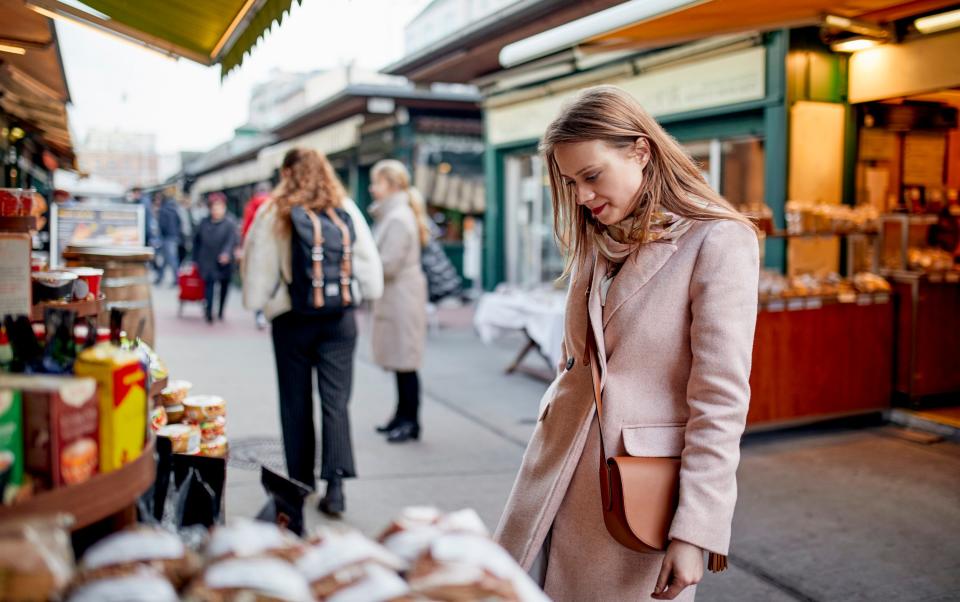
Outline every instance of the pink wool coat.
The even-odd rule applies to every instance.
[[[575,273],[567,300],[563,348],[565,360],[542,400],[539,419],[495,537],[528,571],[550,535],[544,590],[555,600],[647,600],[653,590],[663,555],[637,553],[618,545],[603,526],[598,478],[599,451],[590,370],[583,360],[588,322],[599,349],[604,405],[602,423],[607,443],[606,455],[681,457],[679,505],[668,535],[717,553],[727,554],[737,493],[735,475],[739,460],[739,446],[749,404],[749,380],[756,315],[759,266],[757,236],[743,224],[725,220],[697,223],[676,242],[649,242],[628,258],[613,281],[602,307],[599,294],[601,276],[607,272],[606,259],[600,258],[595,272],[589,265]],[[679,599],[692,600],[696,590],[688,587]]]

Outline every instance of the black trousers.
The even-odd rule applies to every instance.
[[[289,477],[316,488],[315,466],[316,444],[313,415],[312,376],[316,370],[321,410],[321,479],[328,480],[336,477],[347,478],[356,476],[351,438],[348,403],[351,397],[354,355],[357,337],[357,328],[353,310],[332,316],[309,316],[290,311],[272,320],[272,332],[279,388],[281,422],[285,455]]]
[[[209,280],[205,281],[205,313],[207,318],[211,319],[213,315],[214,289],[215,284],[219,284],[219,303],[218,316],[222,319],[226,300],[229,290],[231,280],[229,278],[220,280]]]
[[[420,386],[418,374],[415,370],[407,372],[397,372],[398,405],[397,406],[396,417],[399,421],[419,424]]]

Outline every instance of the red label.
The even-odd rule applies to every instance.
[[[127,397],[131,389],[135,387],[145,388],[145,384],[146,376],[139,363],[134,362],[122,367],[117,368],[114,372],[113,393],[113,401],[114,407],[119,407]]]

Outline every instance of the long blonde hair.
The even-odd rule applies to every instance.
[[[696,164],[680,146],[642,107],[629,93],[615,86],[605,85],[585,89],[567,105],[548,127],[540,146],[548,167],[554,214],[554,232],[566,258],[564,276],[569,275],[574,266],[583,264],[590,251],[586,241],[601,235],[604,226],[589,218],[587,209],[577,206],[575,189],[564,184],[555,156],[556,147],[560,144],[599,140],[617,148],[634,147],[638,138],[646,139],[650,150],[650,158],[644,170],[643,180],[634,202],[633,216],[639,217],[629,239],[639,241],[647,240],[652,216],[658,211],[667,211],[682,217],[700,221],[727,219],[741,222],[756,231],[754,224],[707,184]]]
[[[427,221],[426,209],[424,200],[418,189],[411,185],[409,172],[403,163],[394,159],[385,159],[376,163],[370,172],[373,178],[382,177],[394,187],[405,192],[408,196],[410,206],[415,216],[417,222],[419,238],[421,246],[426,246],[430,239],[430,231]]]
[[[342,207],[346,193],[325,155],[313,149],[292,148],[286,153],[281,164],[281,180],[271,197],[276,204],[279,218],[277,227],[286,232],[290,226],[290,213],[293,207],[300,206],[319,212],[325,211],[329,208],[337,208]]]

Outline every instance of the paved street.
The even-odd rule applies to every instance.
[[[960,600],[960,444],[905,437],[901,428],[877,424],[810,429],[751,435],[744,441],[730,571],[720,576],[708,575],[700,586],[698,600]],[[376,533],[398,509],[411,504],[435,504],[447,510],[473,506],[492,529],[496,524],[533,426],[538,400],[546,386],[522,375],[508,376],[502,372],[521,342],[509,338],[486,347],[473,335],[467,310],[446,310],[440,317],[442,327],[430,335],[422,380],[425,391],[422,442],[391,447],[372,429],[391,414],[395,392],[393,379],[370,362],[368,339],[360,342],[351,409],[359,479],[348,483],[345,521],[369,533]],[[185,306],[183,318],[178,318],[174,289],[154,289],[158,335],[157,348],[174,377],[193,381],[195,393],[216,393],[228,400],[228,429],[231,445],[226,504],[228,516],[252,516],[264,502],[256,464],[260,462],[283,469],[270,332],[255,330],[253,316],[242,310],[238,291],[233,291],[226,321],[210,326],[203,322],[200,305]],[[312,507],[310,521],[322,520]]]

